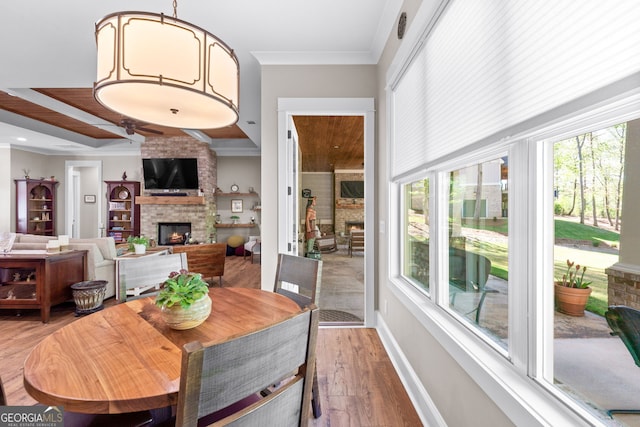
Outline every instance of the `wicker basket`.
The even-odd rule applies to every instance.
[[[72,292],[76,307],[76,315],[89,314],[103,309],[103,301],[106,290],[107,281],[103,280],[94,280],[81,282],[71,285]]]

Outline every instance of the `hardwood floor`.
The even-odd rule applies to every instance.
[[[309,427],[408,426],[420,426],[421,422],[387,355],[375,330],[363,328],[321,328],[318,335],[317,356],[318,377],[323,415],[317,419],[310,418]],[[19,318],[14,310],[0,310],[0,376],[4,384],[9,405],[32,405],[38,403],[24,391],[22,383],[22,368],[24,360],[32,348],[42,339],[67,324],[76,320],[73,303],[66,303],[52,308],[51,319],[48,324],[42,324],[38,310],[23,311]],[[222,286],[259,287],[260,266],[238,257],[228,257]],[[104,306],[114,305],[116,301],[109,299]]]

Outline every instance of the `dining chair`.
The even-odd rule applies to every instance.
[[[65,411],[63,415],[63,422],[65,427],[110,427],[114,426],[123,427],[138,427],[151,426],[154,421],[153,414],[149,411],[142,411],[133,413],[115,414],[102,414],[98,415],[90,414],[83,414]],[[8,403],[1,376],[0,378],[0,406],[7,406]]]
[[[280,253],[278,259],[274,287],[274,292],[284,295],[293,300],[302,308],[312,304],[318,305],[317,297],[320,291],[322,270],[322,260]]]
[[[198,425],[222,426],[232,424],[246,426],[306,426],[311,394],[311,380],[313,371],[318,324],[318,308],[312,305],[281,322],[248,335],[213,344],[204,344],[197,341],[188,343],[183,347],[181,372],[175,423],[176,427],[194,427]],[[263,397],[258,393],[270,384],[280,384],[271,394]],[[251,397],[249,406],[237,408],[236,402],[247,400]]]
[[[157,294],[162,284],[167,278],[170,273],[182,269],[188,270],[187,253],[180,253],[178,254],[173,254],[135,258],[120,261],[119,270],[119,300],[122,302],[132,299],[151,296]]]
[[[318,306],[317,299],[319,295],[321,285],[322,267],[322,261],[317,259],[302,257],[282,253],[278,255],[278,260],[274,288],[274,292],[286,296],[294,301],[302,308],[308,307],[312,304]],[[312,397],[312,407],[314,418],[318,418],[322,415],[319,394],[319,388],[317,378],[317,370],[314,366],[313,388]]]

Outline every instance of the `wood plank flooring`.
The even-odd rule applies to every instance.
[[[323,414],[319,419],[310,418],[309,427],[410,426],[420,426],[421,422],[386,353],[375,330],[363,328],[321,328],[318,335],[317,358],[318,376]],[[24,311],[17,318],[15,310],[0,310],[0,377],[4,384],[9,405],[32,405],[38,403],[24,391],[22,383],[22,369],[24,360],[30,351],[39,341],[61,327],[74,321],[74,304],[66,303],[52,308],[51,319],[48,324],[42,324],[38,310]],[[260,266],[238,257],[227,257],[223,286],[250,287],[258,288],[260,280]],[[114,299],[106,301],[106,306],[115,304]]]

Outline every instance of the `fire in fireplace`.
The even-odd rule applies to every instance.
[[[364,221],[346,221],[345,224],[345,233],[349,233],[354,229],[360,230],[364,229]]]
[[[158,244],[163,245],[176,245],[185,244],[191,234],[191,223],[158,223]]]

